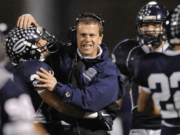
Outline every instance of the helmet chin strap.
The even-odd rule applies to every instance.
[[[159,44],[152,46],[152,44],[148,44],[147,47],[149,48],[150,52],[155,51],[164,52],[165,50],[163,45],[162,45],[163,40],[161,43],[161,44]]]
[[[159,38],[148,38],[144,37],[144,44],[148,45],[151,44],[153,46],[160,45],[162,42],[163,41]]]
[[[162,37],[165,35],[159,35],[158,37],[154,38],[149,38],[145,37],[142,35],[140,35],[139,38],[140,43],[143,45],[147,45],[151,44],[152,47],[157,45],[161,45],[164,40],[165,42],[165,38]]]

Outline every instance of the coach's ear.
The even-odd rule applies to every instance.
[[[99,36],[98,44],[100,45],[102,43],[103,35],[102,33],[101,36]]]

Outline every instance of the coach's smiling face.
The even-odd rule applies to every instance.
[[[103,33],[100,37],[99,32],[99,27],[97,23],[87,24],[86,24],[82,22],[80,22],[77,27],[77,45],[80,52],[84,57],[93,57],[97,56],[99,50],[98,45],[100,45],[102,41],[103,35]]]

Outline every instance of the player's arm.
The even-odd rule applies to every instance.
[[[101,78],[103,77],[103,81],[96,81],[94,84],[84,88],[86,89],[84,90],[80,90],[79,88],[75,88],[72,84],[63,84],[59,82],[57,82],[56,78],[53,77],[51,73],[47,72],[45,69],[41,68],[40,69],[41,72],[38,71],[35,73],[41,77],[36,77],[36,81],[37,80],[43,83],[41,84],[36,85],[36,87],[40,88],[44,88],[48,90],[48,91],[52,91],[60,97],[61,97],[61,100],[67,103],[70,103],[75,105],[86,110],[97,111],[101,110],[102,108],[107,107],[104,105],[107,105],[113,102],[116,97],[115,94],[119,91],[117,91],[119,86],[117,82],[118,81],[113,80],[114,79],[118,77],[114,75],[109,75],[105,77],[102,75],[98,77]],[[112,83],[105,83],[110,80],[112,80],[111,82]],[[100,97],[98,101],[96,97]],[[82,98],[77,98],[75,97],[77,96]],[[124,88],[122,93],[124,94]],[[108,100],[105,100],[105,98],[108,98]],[[103,102],[98,103],[102,100]],[[103,92],[100,90],[103,89]],[[111,89],[111,92],[108,90]],[[74,96],[72,95],[76,95],[76,96]],[[93,105],[97,104],[96,105],[96,106]],[[85,91],[87,90],[88,92]],[[85,102],[86,104],[83,103]]]
[[[38,134],[39,135],[50,135],[47,130],[43,127],[42,123],[33,123],[35,129]]]
[[[72,117],[88,119],[96,119],[100,121],[104,126],[105,130],[112,130],[113,122],[113,118],[111,116],[111,112],[107,112],[106,110],[102,110],[97,112],[86,112],[86,111],[79,108],[77,108],[61,101],[54,93],[47,91],[49,90],[44,90],[44,91],[39,93],[40,97],[49,105],[54,108],[58,111],[64,114]]]
[[[155,105],[153,101],[150,93],[147,93],[141,86],[141,90],[138,100],[138,111],[146,114],[147,115],[161,115],[160,112],[160,111]]]
[[[44,91],[40,93],[39,94],[42,99],[49,105],[54,108],[58,111],[64,114],[71,116],[71,117],[82,118],[94,119],[98,118],[98,112],[86,112],[86,111],[79,108],[73,106],[69,104],[62,102],[54,93],[50,92],[47,90]]]
[[[61,101],[59,97],[53,93],[49,91],[45,88],[39,87],[41,88],[37,88],[37,87],[33,90],[37,91],[37,92],[40,96],[47,104],[55,109],[61,113],[66,114],[64,115],[68,115],[72,117],[80,118],[84,118],[86,114],[86,111],[83,110],[79,108],[73,106],[67,103],[65,103],[62,101]],[[51,78],[53,79],[50,79],[48,83],[51,84],[56,84],[57,82],[56,78],[54,77],[53,76],[51,72],[52,72],[51,70],[48,72],[52,75],[47,77]],[[33,83],[36,84],[42,84],[36,79],[39,78],[39,76],[35,75],[37,76],[33,76],[33,77],[37,77],[36,78]],[[98,115],[95,115],[95,116],[91,118],[93,119],[97,118]],[[95,113],[97,114],[99,113]]]
[[[40,96],[46,103],[54,108],[58,111],[66,115],[68,115],[72,117],[81,118],[91,119],[95,119],[99,120],[102,124],[105,130],[112,130],[113,121],[113,117],[112,115],[111,117],[112,111],[109,112],[105,110],[101,110],[97,112],[86,112],[86,111],[79,108],[73,106],[67,103],[62,102],[59,98],[58,96],[57,96],[53,93],[45,89],[43,91],[41,87],[40,89],[42,90],[38,90],[38,92]],[[56,79],[51,76],[50,77],[54,78],[51,81],[56,83]],[[112,104],[111,107],[111,108],[114,107],[116,108],[116,106]],[[51,71],[48,72],[51,73]],[[37,87],[36,91],[38,89]]]
[[[85,116],[86,112],[83,110],[79,108],[76,108],[68,104],[61,101],[54,93],[50,92],[47,90],[44,91],[40,93],[39,94],[42,99],[49,105],[54,108],[58,111],[64,114],[74,117],[79,118],[83,118]]]
[[[122,101],[122,99],[119,99],[115,101],[118,105],[120,107],[121,107]]]

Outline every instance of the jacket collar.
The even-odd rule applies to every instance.
[[[100,52],[96,57],[92,58],[87,58],[82,56],[78,50],[77,48],[77,53],[80,59],[81,59],[87,62],[95,62],[104,61],[109,58],[109,55],[107,46],[103,43],[100,43],[102,44],[98,46],[102,49],[101,50]]]
[[[100,50],[97,56],[93,57],[86,57],[82,56],[81,52],[80,54],[78,47],[77,49],[77,53],[81,59],[95,59],[100,58],[103,52],[103,51],[100,46],[99,44],[98,46],[99,50]]]

